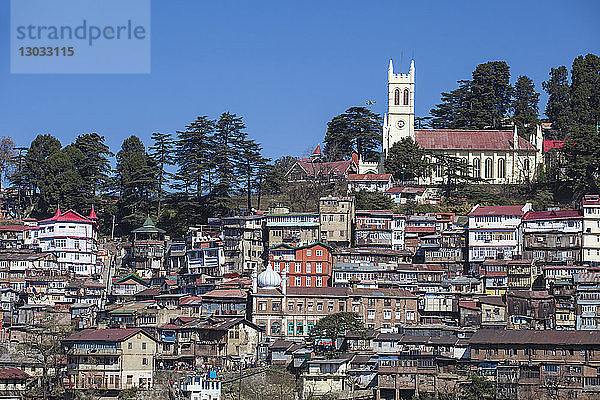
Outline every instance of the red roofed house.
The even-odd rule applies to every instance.
[[[21,399],[27,390],[27,382],[30,378],[30,375],[15,367],[0,367],[0,399]]]
[[[101,272],[97,267],[98,240],[97,235],[97,219],[93,207],[88,218],[71,209],[62,213],[59,206],[53,217],[39,221],[39,243],[41,251],[54,253],[57,257],[60,267],[77,275],[92,276]]]
[[[583,216],[576,210],[549,210],[551,211],[529,212],[522,217],[523,257],[527,259],[542,260],[544,263],[563,264],[579,263],[581,259]]]
[[[469,219],[469,262],[472,268],[486,260],[501,259],[513,259],[514,256],[521,254],[520,242],[520,233],[519,229],[522,217],[532,209],[532,205],[528,203],[524,205],[506,206],[484,206],[476,205],[468,215]]]
[[[295,163],[286,174],[287,182],[295,182],[318,181],[322,182],[339,181],[343,181],[351,174],[358,172],[357,156],[353,156],[351,160],[323,162],[320,146],[317,146],[310,158],[302,158]]]
[[[382,150],[387,154],[392,146],[404,138],[411,138],[424,149],[430,152],[461,158],[472,168],[472,174],[487,183],[500,184],[519,183],[533,178],[539,166],[543,165],[542,138],[542,131],[539,125],[535,134],[529,141],[519,136],[516,129],[502,130],[415,129],[414,122],[415,73],[414,62],[410,64],[409,74],[395,74],[390,60],[388,75],[388,113],[384,117]],[[443,184],[444,174],[442,166],[436,166],[417,182],[421,184]],[[359,165],[359,173],[377,172],[380,168],[377,163],[361,163]]]
[[[148,389],[152,387],[155,370],[155,357],[157,353],[157,340],[141,329],[86,329],[73,334],[62,341],[66,351],[68,367],[67,371],[69,384],[72,389],[93,389],[111,392],[116,392],[124,389],[135,388]]]
[[[391,174],[386,174],[369,173],[365,174],[350,174],[347,179],[348,183],[348,192],[353,192],[363,190],[371,192],[379,192],[383,193],[393,187],[393,178]]]

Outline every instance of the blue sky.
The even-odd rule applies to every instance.
[[[27,145],[39,133],[52,133],[66,145],[80,133],[97,132],[104,135],[115,153],[125,137],[134,134],[149,144],[152,131],[176,132],[199,115],[217,116],[226,110],[243,116],[250,136],[262,143],[266,156],[275,157],[285,154],[299,155],[307,152],[322,140],[328,120],[351,106],[375,100],[374,112],[385,112],[387,67],[390,57],[398,70],[402,54],[405,73],[413,56],[416,64],[416,113],[423,116],[439,101],[440,92],[454,88],[456,80],[467,78],[478,63],[505,59],[511,67],[512,80],[523,73],[533,78],[539,92],[551,66],[570,65],[577,55],[591,53],[600,54],[600,1],[460,1],[302,1],[152,1],[152,73],[144,75],[10,75],[9,42],[9,1],[0,1],[0,55],[0,135],[9,135],[20,145]],[[544,109],[545,95],[540,108]]]

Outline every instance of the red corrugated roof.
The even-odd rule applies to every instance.
[[[390,174],[374,174],[371,173],[367,174],[349,174],[347,180],[350,181],[389,181],[392,175]]]
[[[468,216],[486,216],[509,215],[523,215],[524,213],[523,211],[524,205],[513,205],[509,206],[479,206],[469,213]]]
[[[122,341],[139,332],[143,332],[143,330],[139,328],[133,328],[129,329],[87,329],[77,332],[70,336],[65,340],[66,342],[81,341],[89,341],[112,342]]]
[[[526,213],[521,220],[538,220],[561,219],[581,219],[582,217],[577,210],[554,210],[550,211],[543,211],[535,212],[531,211]]]
[[[485,150],[513,150],[513,131],[507,130],[463,130],[439,129],[437,130],[415,130],[415,137],[416,141],[422,148],[432,150],[443,150],[447,149],[468,150],[472,149]],[[524,139],[518,136],[518,150],[526,150],[535,151],[535,147]]]
[[[324,163],[314,162],[298,161],[298,165],[309,175],[321,175],[319,174],[328,175],[330,174],[335,175],[344,175],[347,173],[351,166],[355,165],[353,161],[345,161],[323,162]]]
[[[14,367],[3,367],[5,368],[0,368],[0,379],[27,379],[30,377],[29,375],[18,368]]]
[[[64,213],[61,213],[59,208],[54,216],[43,220],[39,221],[40,223],[45,222],[72,222],[89,223],[93,225],[94,221],[93,221],[85,217],[73,210],[69,210]]]
[[[23,225],[18,225],[14,224],[12,225],[0,225],[0,231],[10,231],[21,232],[25,230],[25,226]]]

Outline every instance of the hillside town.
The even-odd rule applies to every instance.
[[[4,93],[0,123],[0,400],[600,400],[600,73],[598,5],[505,2],[251,2],[14,0],[1,4],[5,26],[10,18],[10,61],[0,73]]]
[[[241,381],[251,372],[274,366],[288,371],[299,381],[299,398],[329,395],[345,398],[401,399],[418,395],[447,393],[476,374],[492,381],[499,398],[593,398],[600,397],[600,195],[584,195],[577,209],[533,210],[531,203],[511,206],[476,206],[467,214],[437,213],[404,215],[388,210],[357,210],[354,196],[327,196],[319,199],[319,213],[297,213],[283,207],[212,220],[210,224],[190,227],[184,240],[174,240],[148,216],[142,226],[133,229],[125,242],[98,238],[96,213],[93,207],[85,213],[58,208],[52,217],[40,220],[27,219],[0,225],[0,334],[3,350],[0,359],[0,393],[19,398],[36,383],[73,392],[93,390],[116,396],[125,389],[152,390],[163,372],[185,372],[168,386],[171,392],[189,399],[225,399],[220,387],[228,372]],[[356,315],[366,329],[327,337],[312,335],[319,321],[348,313]],[[403,194],[423,196],[417,201],[428,201],[427,190],[371,184],[386,176],[368,176],[370,190],[379,190],[397,200]],[[67,328],[56,350],[33,343],[59,326]],[[363,175],[349,174],[348,185],[366,181]]]

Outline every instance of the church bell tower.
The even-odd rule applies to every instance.
[[[411,62],[408,74],[394,74],[392,59],[390,60],[388,74],[388,114],[384,117],[383,140],[383,149],[386,155],[393,144],[405,137],[409,137],[415,140],[414,127],[414,98],[415,76],[414,60]]]

